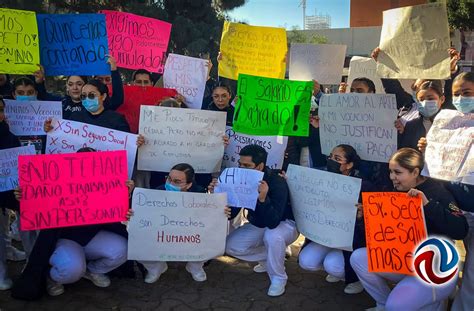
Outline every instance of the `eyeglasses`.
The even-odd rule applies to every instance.
[[[85,100],[87,98],[92,100],[99,96],[100,95],[94,94],[96,93],[91,93],[87,94],[87,95],[83,93],[83,94],[80,95],[80,99],[83,100]]]
[[[170,176],[166,176],[166,179],[167,181],[172,183],[173,184],[178,185],[182,185],[186,183],[187,182],[177,179],[171,179],[171,177]]]

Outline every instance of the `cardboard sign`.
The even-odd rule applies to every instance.
[[[110,52],[117,61],[117,66],[129,69],[145,69],[151,72],[155,72],[162,73],[171,30],[171,24],[160,20],[123,12],[105,10],[100,12],[105,13],[107,29],[108,41]]]
[[[474,180],[470,176],[474,175],[474,155],[472,150],[473,146],[474,130],[474,113],[470,113],[464,114],[456,110],[442,109],[437,115],[427,135],[427,145],[425,153],[425,160],[426,164],[422,173],[423,175],[445,180],[474,184]]]
[[[140,188],[135,188],[133,195],[132,204],[134,215],[130,220],[128,230],[129,234],[128,241],[128,259],[133,260],[182,261],[190,262],[195,261],[205,261],[224,254],[227,229],[227,218],[224,212],[226,201],[226,194],[209,194],[152,190]]]
[[[166,61],[163,79],[164,87],[174,89],[185,98],[188,108],[201,109],[208,73],[208,67],[209,61],[204,59],[196,58],[174,54],[169,54]]]
[[[39,14],[37,17],[40,40],[41,52],[41,63],[45,69],[45,73],[50,76],[63,75],[110,75],[110,67],[107,63],[107,55],[109,54],[105,18],[104,14]]]
[[[450,58],[447,50],[451,47],[446,7],[446,3],[430,3],[428,4],[387,10],[383,12],[383,23],[379,46],[381,50],[378,57],[377,72],[382,78],[401,79],[448,79],[450,75]]]
[[[0,73],[15,74],[31,74],[40,69],[37,64],[40,64],[39,42],[38,33],[38,28],[36,20],[36,13],[31,11],[15,10],[4,8],[0,8],[0,32],[1,36],[0,59]]]
[[[321,84],[338,84],[341,82],[347,45],[316,44],[291,44],[290,55],[289,76],[290,80],[308,81],[315,80]]]
[[[287,182],[289,187],[291,203],[297,226],[299,232],[312,241],[328,247],[351,251],[353,243],[354,229],[356,218],[357,209],[355,205],[357,204],[361,186],[361,179],[290,164],[287,171]]]
[[[133,134],[97,126],[74,121],[52,119],[53,130],[47,133],[46,154],[52,154],[73,153],[84,147],[89,147],[93,148],[97,151],[103,151],[126,150],[128,167],[128,176],[131,178],[135,161],[137,148],[136,142],[138,136]]]
[[[427,237],[421,197],[414,198],[410,197],[405,193],[393,192],[369,192],[367,193],[362,193],[368,260],[369,258],[369,272],[384,272],[410,275],[414,275],[413,262],[413,254],[417,245]]]
[[[222,59],[219,63],[219,76],[225,77],[230,79],[237,80],[240,74],[246,74],[264,77],[284,79],[286,68],[287,40],[286,31],[284,28],[263,27],[252,26],[225,21],[220,44],[220,51],[222,54]]]
[[[21,155],[32,155],[36,154],[34,145],[29,145],[27,146],[19,147],[0,150],[0,192],[12,190],[18,187],[18,157]]]
[[[278,135],[287,136],[303,136],[307,137],[309,134],[309,116],[311,105],[311,99],[313,86],[313,82],[292,81],[259,77],[246,75],[239,75],[238,86],[238,92],[239,99],[236,104],[234,118],[233,128],[236,132],[253,135],[274,136]]]
[[[154,106],[158,104],[164,99],[176,96],[177,92],[173,89],[168,89],[149,86],[145,87],[139,86],[124,86],[124,102],[116,111],[124,115],[130,127],[131,133],[138,133],[138,126],[140,115],[140,105],[149,105]]]
[[[138,169],[142,170],[168,172],[175,165],[179,163],[187,163],[193,166],[196,173],[212,173],[220,170],[224,148],[223,138],[225,130],[226,118],[226,112],[205,111],[190,109],[146,106],[142,106],[140,117],[140,133],[145,136],[145,144],[138,150]]]
[[[346,93],[350,93],[350,87],[354,79],[359,78],[367,78],[374,82],[375,88],[377,94],[385,94],[385,90],[380,77],[377,73],[377,65],[376,61],[372,58],[368,58],[359,56],[353,56],[350,61],[349,68],[348,81],[347,79],[348,88],[346,89]]]
[[[239,168],[226,168],[221,174],[218,179],[218,184],[214,190],[215,193],[227,193],[228,204],[229,206],[245,208],[255,210],[257,199],[259,194],[258,189],[260,182],[263,178],[264,173],[256,170]]]
[[[20,200],[21,230],[34,230],[116,222],[126,220],[126,214],[129,208],[128,189],[125,183],[127,179],[127,160],[125,151],[115,151],[113,152],[92,152],[65,154],[25,156],[20,156],[18,161],[20,186],[22,190],[22,199]]]
[[[268,154],[266,165],[272,169],[281,169],[284,161],[284,155],[287,145],[288,137],[284,136],[255,136],[236,133],[230,126],[226,126],[226,134],[229,138],[229,143],[224,152],[223,161],[223,168],[238,167],[239,154],[241,149],[246,146],[251,144],[255,144],[265,148]]]
[[[320,126],[321,146],[323,154],[329,155],[332,149],[339,144],[348,144],[355,148],[359,156],[364,160],[380,162],[388,162],[389,158],[397,149],[397,131],[394,125],[398,113],[395,95],[391,94],[368,94],[350,93],[348,94],[335,94],[323,95],[320,100],[319,108]]]
[[[10,131],[17,136],[30,135],[45,135],[44,128],[44,122],[50,118],[62,119],[62,102],[40,101],[27,101],[5,100],[6,103],[5,108],[5,114],[8,120]]]

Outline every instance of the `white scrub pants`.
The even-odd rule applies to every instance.
[[[344,266],[345,268],[344,258],[341,250],[327,247],[314,242],[310,242],[305,246],[301,249],[299,256],[299,264],[302,269],[310,271],[318,271],[323,269],[329,274],[335,277],[342,279],[345,277],[345,273]]]

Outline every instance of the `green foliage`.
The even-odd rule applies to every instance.
[[[431,0],[428,2],[445,2],[447,5],[448,16],[448,20],[450,27],[454,29],[467,30],[474,30],[474,0]]]
[[[288,46],[292,43],[304,43],[319,44],[323,44],[328,43],[328,39],[324,36],[317,34],[308,34],[307,31],[303,31],[299,30],[297,26],[293,26],[290,31],[287,31],[287,36]]]

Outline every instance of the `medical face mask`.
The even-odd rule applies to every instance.
[[[24,95],[17,95],[16,98],[16,100],[21,101],[35,101],[37,100],[37,96],[35,95],[28,95],[30,96]]]
[[[97,112],[99,108],[99,104],[97,96],[95,99],[86,98],[82,100],[82,104],[86,110],[87,110],[92,113]]]
[[[171,182],[166,182],[165,185],[165,190],[167,191],[180,192],[181,190],[182,189],[178,186],[176,186],[170,183]]]
[[[423,100],[418,103],[418,110],[421,115],[427,118],[431,117],[436,114],[439,110],[440,109],[436,100]]]
[[[474,113],[474,97],[470,97],[458,96],[457,97],[453,97],[453,104],[457,110],[463,113]]]

